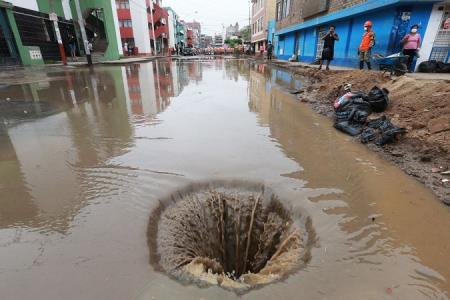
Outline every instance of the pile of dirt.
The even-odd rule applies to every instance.
[[[347,83],[352,85],[352,90],[368,92],[373,86],[389,89],[390,105],[384,113],[389,117],[394,125],[407,128],[407,134],[396,144],[380,147],[373,145],[368,145],[369,148],[380,153],[386,158],[400,166],[407,174],[414,177],[431,188],[444,203],[450,204],[450,186],[448,172],[450,165],[450,81],[444,80],[419,80],[408,76],[396,77],[381,72],[353,70],[345,71],[322,71],[309,67],[291,66],[284,64],[279,66],[289,69],[294,74],[308,78],[312,83],[296,93],[300,101],[310,103],[314,110],[324,115],[333,116],[334,111],[333,102],[344,93],[344,87]],[[374,113],[373,118],[380,117]]]

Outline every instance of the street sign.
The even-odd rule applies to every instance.
[[[56,13],[50,13],[49,15],[49,19],[52,21],[58,21],[58,17]]]

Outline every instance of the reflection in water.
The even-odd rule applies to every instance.
[[[399,171],[334,130],[328,120],[310,112],[307,106],[297,103],[283,90],[298,88],[303,84],[286,72],[241,60],[217,60],[202,62],[160,62],[109,67],[96,67],[94,72],[85,69],[45,70],[41,77],[49,81],[1,88],[0,94],[0,288],[2,299],[125,299],[134,298],[234,299],[235,295],[219,289],[199,289],[180,285],[152,269],[148,263],[148,250],[145,239],[149,214],[161,197],[191,181],[225,177],[251,180],[267,184],[289,205],[311,216],[319,240],[308,268],[279,284],[273,284],[241,297],[247,299],[293,299],[301,295],[306,299],[340,298],[345,299],[400,299],[448,299],[450,271],[448,261],[450,214],[426,189]]]
[[[0,197],[0,228],[22,225],[36,227],[44,226],[60,232],[66,231],[72,218],[88,199],[95,198],[96,191],[88,190],[93,187],[86,180],[85,168],[107,164],[110,160],[127,152],[134,144],[133,122],[145,122],[151,124],[157,114],[165,110],[170,104],[172,97],[178,96],[191,81],[200,82],[202,78],[202,64],[183,64],[164,61],[158,63],[134,64],[123,67],[103,68],[96,68],[96,72],[82,71],[63,72],[59,74],[52,74],[55,80],[42,83],[9,86],[0,92],[0,169],[0,186],[2,193]]]
[[[310,199],[321,206],[327,215],[333,217],[344,237],[341,245],[336,244],[335,238],[338,234],[335,229],[327,228],[321,234],[322,247],[327,247],[329,237],[334,240],[328,246],[327,257],[329,272],[325,277],[330,282],[336,281],[336,270],[347,270],[362,281],[366,275],[368,281],[375,280],[382,282],[376,273],[371,274],[371,269],[381,271],[386,280],[392,280],[391,286],[386,283],[388,294],[393,290],[409,299],[425,296],[434,299],[447,299],[448,294],[438,288],[448,289],[446,278],[450,278],[450,264],[441,264],[448,258],[440,249],[449,247],[449,211],[439,205],[425,188],[414,188],[417,184],[402,174],[400,170],[383,164],[372,158],[363,156],[364,152],[346,139],[339,139],[340,134],[333,130],[331,124],[321,121],[322,117],[312,114],[307,107],[295,101],[281,89],[300,86],[280,70],[273,70],[269,74],[257,67],[250,71],[250,91],[249,104],[250,110],[258,113],[260,124],[270,128],[271,135],[279,144],[286,156],[295,159],[302,168],[302,172],[295,172],[284,176],[305,180],[305,187],[317,191],[327,187],[335,190],[321,195],[316,192],[311,192]],[[431,235],[423,235],[424,228],[433,231]],[[323,263],[317,262],[319,268],[324,268]],[[319,154],[321,163],[316,162]],[[423,262],[432,268],[424,267]],[[273,86],[267,88],[269,81]],[[312,219],[320,223],[319,218]],[[436,248],[429,245],[441,245]],[[395,274],[392,278],[387,274]]]

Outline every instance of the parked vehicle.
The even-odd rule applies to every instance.
[[[195,54],[195,53],[192,48],[184,48],[183,51],[183,56],[194,56]]]

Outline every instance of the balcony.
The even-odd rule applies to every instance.
[[[118,19],[121,20],[130,20],[131,18],[131,14],[130,9],[117,9]]]
[[[160,26],[156,29],[155,30],[155,35],[157,39],[160,38],[167,38],[168,36],[168,26]],[[150,38],[153,39],[153,36],[151,28],[150,29]]]
[[[133,29],[130,27],[120,27],[120,34],[121,38],[134,38],[134,36]]]

